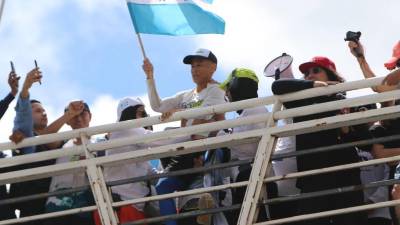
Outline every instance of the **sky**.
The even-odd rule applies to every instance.
[[[226,21],[226,33],[222,35],[206,35],[175,37],[152,35],[142,35],[146,53],[154,65],[156,82],[160,97],[168,97],[180,91],[194,87],[190,73],[190,67],[182,63],[183,57],[194,52],[197,48],[207,48],[214,52],[219,62],[214,78],[222,82],[235,67],[244,67],[254,70],[260,78],[259,96],[271,95],[270,87],[272,79],[263,76],[263,70],[267,63],[284,52],[295,58],[292,67],[296,77],[302,77],[297,66],[317,55],[327,56],[335,62],[337,69],[348,81],[364,79],[354,57],[350,53],[346,43],[343,39],[347,30],[362,31],[361,41],[365,45],[367,61],[378,76],[384,76],[388,72],[382,64],[390,58],[393,46],[399,39],[398,9],[400,5],[399,0],[355,0],[351,1],[339,0],[332,1],[312,0],[281,1],[277,0],[215,0],[209,8]],[[145,76],[141,68],[143,60],[125,0],[7,0],[0,26],[0,98],[5,97],[10,90],[7,83],[7,79],[10,68],[9,60],[13,60],[17,73],[21,76],[20,87],[27,72],[33,68],[35,58],[43,74],[42,85],[35,84],[31,89],[31,98],[41,100],[48,114],[50,122],[61,116],[64,108],[70,100],[82,99],[90,105],[93,117],[92,126],[116,122],[116,111],[118,100],[126,96],[140,96],[147,103]],[[0,122],[0,142],[7,141],[12,128],[15,100]],[[357,94],[371,93],[368,90]],[[65,126],[63,130],[70,129]]]

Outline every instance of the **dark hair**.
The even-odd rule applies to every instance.
[[[137,111],[139,107],[144,106],[142,105],[138,105],[134,106],[130,106],[123,110],[121,114],[120,120],[118,121],[124,121],[128,120],[137,119],[136,116]],[[144,116],[146,116],[145,114]]]
[[[41,104],[41,102],[37,100],[33,99],[31,100],[30,101],[31,104],[37,103]]]
[[[324,70],[327,75],[329,80],[332,81],[337,81],[341,83],[345,82],[345,80],[341,75],[336,72],[330,70],[322,67],[319,67],[323,70]]]

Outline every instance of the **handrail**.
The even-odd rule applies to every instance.
[[[29,138],[17,145],[9,142],[0,144],[0,149],[4,150],[36,145],[88,135],[102,134],[130,128],[152,125],[196,117],[208,114],[222,113],[241,109],[274,104],[274,112],[266,114],[187,127],[128,138],[115,139],[99,143],[90,143],[85,146],[85,153],[90,155],[90,152],[102,151],[123,146],[141,143],[148,143],[157,140],[187,136],[192,134],[269,121],[270,127],[261,129],[192,141],[187,138],[178,143],[149,148],[145,148],[134,151],[78,161],[4,173],[0,173],[0,184],[19,182],[70,173],[87,172],[90,179],[96,181],[96,198],[101,200],[94,206],[54,213],[40,215],[14,220],[0,221],[0,225],[82,212],[95,210],[100,206],[103,217],[107,211],[110,220],[115,220],[111,208],[129,204],[134,204],[227,189],[245,186],[249,185],[250,195],[259,197],[259,186],[266,182],[290,179],[379,164],[400,160],[400,156],[312,170],[265,178],[263,174],[258,176],[257,171],[263,171],[269,163],[261,158],[269,159],[273,145],[277,137],[284,137],[331,129],[363,123],[400,117],[400,106],[396,106],[306,121],[280,126],[273,125],[274,120],[283,119],[329,111],[337,110],[343,108],[397,99],[400,94],[400,90],[383,93],[300,107],[293,109],[279,110],[284,102],[347,91],[379,85],[384,78],[380,77],[305,90],[294,93],[248,100],[189,110],[175,113],[171,118],[162,122],[158,116],[104,125]],[[112,166],[177,155],[199,152],[209,149],[253,142],[261,138],[255,162],[256,168],[252,173],[252,179],[247,181],[197,189],[112,203],[108,198],[102,168]],[[83,153],[84,149],[78,145],[74,147],[59,149],[41,153],[37,153],[12,158],[0,159],[0,168],[4,168],[66,156]],[[315,218],[336,213],[345,213],[383,205],[393,204],[393,202],[325,212],[284,219],[265,222],[258,224],[276,224],[299,219]],[[239,220],[248,224],[254,216],[256,200],[246,195],[244,202],[244,216]],[[285,153],[272,156],[272,160],[277,158],[290,157],[322,151],[326,151],[345,146],[338,145],[334,147],[312,149],[303,153]],[[313,194],[331,193],[332,189]],[[139,177],[123,181],[138,181]],[[121,184],[120,180],[112,183],[112,185]],[[210,212],[206,210],[194,214]],[[268,204],[275,200],[267,200]],[[369,143],[368,140],[360,143]],[[199,170],[208,170],[203,167]],[[383,139],[374,139],[378,141]]]
[[[238,102],[228,103],[200,108],[190,109],[173,114],[169,120],[161,121],[159,116],[154,116],[146,118],[103,125],[61,132],[53,134],[44,135],[26,139],[17,145],[11,142],[0,143],[0,150],[16,149],[29,146],[36,145],[80,137],[81,132],[90,135],[88,136],[99,134],[132,128],[141,127],[164,123],[181,120],[182,119],[194,118],[200,116],[209,114],[222,113],[239,110],[240,109],[272,104],[277,99],[282,102],[291,101],[306,98],[335,93],[343,91],[347,91],[379,85],[384,78],[381,77],[355,81],[353,81],[325,87],[314,88],[293,93],[277,96],[272,96],[255,99],[244,100]]]

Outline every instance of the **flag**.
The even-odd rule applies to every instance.
[[[128,7],[134,27],[137,33],[156,34],[177,36],[180,35],[208,34],[223,34],[225,30],[225,23],[223,19],[211,12],[204,10],[197,2],[203,2],[211,4],[213,0],[127,0]]]

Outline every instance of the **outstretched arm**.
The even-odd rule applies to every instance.
[[[20,77],[16,76],[18,75],[13,72],[10,72],[8,79],[8,83],[10,87],[11,91],[10,92],[4,99],[0,101],[0,119],[1,119],[7,110],[9,105],[15,97],[17,95],[18,91],[19,81]]]
[[[368,63],[365,57],[365,54],[363,45],[359,42],[358,43],[351,41],[349,41],[348,45],[351,52],[356,58],[361,70],[363,74],[366,79],[376,77],[375,73],[373,72]],[[372,87],[372,91],[379,93],[393,90],[397,87],[384,84]],[[361,54],[361,56],[358,56],[356,52],[356,48]]]
[[[148,91],[148,95],[150,102],[151,107],[154,111],[164,113],[174,109],[177,109],[179,106],[179,102],[181,102],[182,95],[180,94],[177,95],[169,98],[161,99],[158,94],[155,83],[154,78],[154,71],[153,66],[148,58],[147,58],[143,61],[143,65],[142,68],[146,75]]]
[[[64,124],[66,124],[69,120],[78,115],[84,110],[84,106],[83,101],[73,101],[69,103],[68,108],[65,113],[53,122],[39,133],[41,135],[49,134],[58,132]],[[62,147],[60,146],[65,142],[61,141],[56,141],[58,142],[54,142],[46,144],[46,146],[50,149],[54,149]]]
[[[13,133],[10,137],[10,140],[16,143],[18,143],[27,137],[33,137],[33,125],[32,110],[29,95],[29,90],[33,83],[37,82],[41,79],[42,75],[38,68],[35,68],[28,73],[25,79],[22,90],[20,94],[15,108],[16,112],[16,116],[14,120],[14,124]],[[33,153],[36,149],[33,147],[27,147],[20,150],[25,154]]]

